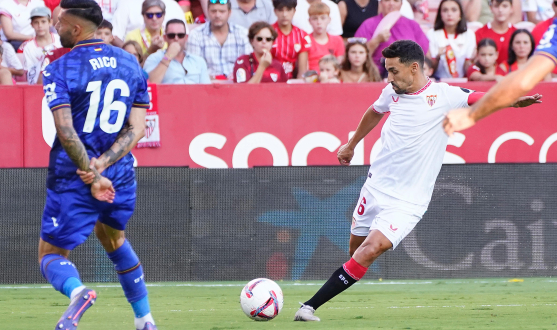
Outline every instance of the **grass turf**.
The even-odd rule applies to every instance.
[[[512,282],[507,279],[398,281],[362,281],[320,308],[316,314],[323,320],[318,323],[291,322],[299,301],[305,301],[319,288],[322,282],[280,282],[285,298],[284,308],[278,317],[269,322],[254,322],[245,317],[239,307],[239,294],[244,283],[234,282],[212,283],[168,283],[152,284],[149,288],[152,311],[160,330],[181,329],[357,329],[523,329],[557,329],[556,302],[557,281],[549,278],[527,278],[522,282]],[[67,307],[68,299],[46,286],[0,286],[0,329],[53,329],[59,317]],[[100,329],[133,329],[133,315],[119,286],[115,284],[91,284],[98,292],[98,302],[84,315],[79,330]]]

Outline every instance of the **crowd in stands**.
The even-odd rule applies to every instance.
[[[417,42],[426,54],[424,73],[434,79],[450,81],[468,80],[479,81],[497,81],[507,74],[522,67],[530,57],[557,15],[557,0],[90,0],[97,2],[103,11],[104,20],[94,37],[134,55],[144,70],[145,77],[152,83],[176,84],[247,83],[355,83],[383,81],[387,76],[381,51],[397,40],[408,39]],[[55,28],[60,11],[59,0],[0,0],[0,85],[27,84],[42,84],[41,73],[48,64],[71,50],[62,47]],[[553,80],[551,74],[545,80]]]

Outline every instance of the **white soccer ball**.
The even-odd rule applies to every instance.
[[[265,278],[259,278],[251,281],[241,290],[240,301],[242,310],[249,318],[258,321],[267,321],[276,317],[282,309],[284,300],[282,290],[276,282]]]

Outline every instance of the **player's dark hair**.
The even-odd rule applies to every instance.
[[[512,0],[489,0],[489,6],[491,6],[495,4],[498,5],[502,4],[504,1],[508,1],[512,6]]]
[[[183,25],[186,32],[187,34],[187,29],[185,24],[184,21],[183,21],[179,19],[172,19],[168,21],[165,27],[165,33],[167,30],[169,25],[174,24],[181,24]]]
[[[479,52],[479,50],[483,47],[494,47],[496,51],[498,50],[496,42],[492,39],[488,38],[484,38],[478,42],[477,49],[478,54]],[[475,64],[480,70],[481,73],[484,74],[486,73],[486,69],[478,60]]]
[[[273,5],[274,9],[279,10],[283,9],[284,8],[291,9],[295,9],[297,6],[297,0],[273,0]]]
[[[427,57],[425,57],[424,60],[424,64],[427,64],[428,67],[432,69],[434,68],[433,65],[433,63],[431,59]]]
[[[248,33],[248,37],[250,41],[253,41],[256,35],[262,30],[266,28],[270,31],[273,39],[277,39],[278,35],[277,31],[268,23],[263,21],[257,21],[259,22],[254,22],[250,27]]]
[[[424,53],[420,45],[415,42],[411,40],[398,40],[393,43],[383,50],[382,53],[383,57],[388,58],[399,58],[399,62],[408,66],[416,61],[423,70],[424,58]]]
[[[513,49],[512,50],[512,45],[516,36],[521,33],[527,34],[530,40],[531,49],[529,55],[528,53],[528,58],[530,58],[533,54],[535,50],[535,43],[534,39],[532,35],[528,30],[524,29],[519,29],[514,32],[513,33],[510,39],[509,43],[508,54],[508,58],[507,62],[510,67],[513,64],[517,61],[517,56]]]
[[[458,5],[460,13],[460,20],[457,25],[456,30],[456,34],[461,34],[467,31],[467,25],[465,16],[462,5],[459,0],[442,0],[439,5],[434,25],[434,30],[440,30],[444,28],[444,22],[442,21],[441,14],[442,7],[445,2],[452,1],[456,3]]]
[[[109,29],[112,33],[113,29],[113,26],[109,21],[105,20],[103,20],[99,26],[98,25],[97,29]]]
[[[102,11],[99,5],[95,1],[91,0],[62,0],[60,3],[60,7],[65,10],[68,14],[82,18],[89,21],[93,23],[98,27],[102,23],[103,19]]]

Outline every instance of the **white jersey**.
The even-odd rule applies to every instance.
[[[464,65],[466,61],[474,58],[476,47],[476,37],[474,32],[470,30],[456,36],[446,34],[445,29],[435,30],[432,29],[427,32],[427,36],[429,40],[429,50],[432,58],[440,57],[439,64],[435,74],[439,78],[453,78],[449,70],[447,60],[445,54],[439,54],[439,49],[450,45],[453,50],[456,60],[456,66],[458,74],[458,77],[465,77]]]
[[[103,17],[106,21],[111,22],[115,11],[118,8],[119,0],[95,0],[100,7],[102,11]]]
[[[0,0],[0,15],[4,15],[11,18],[12,23],[13,27],[13,31],[22,34],[34,36],[35,32],[31,24],[30,14],[32,10],[36,7],[44,7],[45,5],[43,0],[29,0],[28,5],[21,5],[18,1],[10,0]],[[2,30],[1,36],[2,40],[6,41],[7,39]]]
[[[52,39],[52,43],[43,48],[38,45],[35,38],[32,39],[22,44],[20,49],[23,49],[24,59],[24,67],[27,72],[27,79],[30,84],[34,84],[38,81],[38,76],[41,72],[42,63],[46,55],[50,52],[54,50],[62,47],[59,35],[53,33],[49,33]]]
[[[373,105],[374,111],[378,113],[390,113],[381,131],[382,148],[371,166],[366,184],[383,193],[396,198],[416,205],[427,206],[431,199],[435,182],[441,168],[447,144],[448,138],[442,127],[442,121],[449,110],[456,108],[468,107],[468,97],[471,91],[441,83],[435,83],[429,80],[427,84],[419,91],[412,94],[396,94],[391,84],[384,88],[379,98]]]

